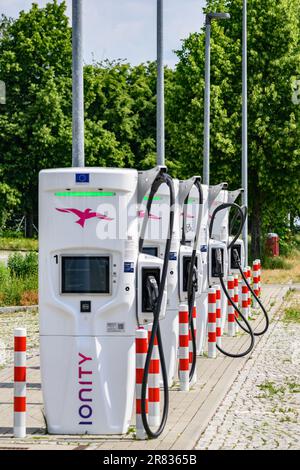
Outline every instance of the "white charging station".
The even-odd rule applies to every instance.
[[[239,273],[238,268],[233,258],[233,249],[227,251],[227,248],[232,240],[229,235],[229,218],[230,208],[225,208],[217,213],[213,224],[210,254],[210,275],[209,273],[211,283],[218,282],[215,270],[215,254],[217,253],[216,249],[220,247],[222,254],[222,258],[224,277],[224,281],[226,281],[228,274]],[[210,221],[215,210],[223,204],[233,204],[242,192],[244,190],[240,189],[233,191],[228,191],[226,183],[212,188],[211,189],[210,219]],[[222,328],[224,328],[227,316],[227,305],[228,301],[223,291],[221,297],[222,323]],[[234,248],[238,250],[242,264],[244,261],[244,245],[242,240],[237,240],[234,245]]]
[[[127,432],[132,412],[135,383],[136,278],[138,251],[138,226],[136,214],[138,185],[138,174],[136,170],[100,168],[70,168],[66,169],[44,170],[40,174],[39,200],[40,246],[39,285],[41,369],[46,421],[49,433],[62,434],[118,434]]]
[[[179,327],[178,314],[178,257],[180,244],[179,211],[178,199],[179,185],[179,180],[173,180],[175,193],[174,222],[173,233],[169,261],[167,281],[167,291],[165,315],[160,324],[161,333],[164,350],[165,361],[168,374],[168,385],[172,385],[176,374],[177,366],[177,358]],[[164,257],[169,224],[170,210],[170,198],[169,189],[165,183],[160,186],[154,198],[150,213],[148,217],[148,223],[146,231],[143,252],[150,257],[157,257],[162,261]],[[144,217],[149,196],[149,190],[144,197],[138,211],[140,228]],[[152,318],[148,323],[151,323]]]
[[[187,302],[188,298],[187,288],[189,265],[193,249],[194,240],[196,235],[197,226],[199,216],[201,221],[200,232],[198,238],[196,258],[197,276],[197,290],[195,296],[195,301],[197,305],[202,291],[203,277],[203,267],[200,250],[200,243],[203,214],[203,205],[199,205],[199,194],[197,188],[194,186],[193,178],[190,180],[182,181],[181,214],[181,227],[183,227],[183,216],[185,211],[185,245],[181,245],[181,250],[179,264],[180,266],[179,293],[180,302]],[[188,200],[185,201],[187,189],[189,192]]]
[[[203,200],[201,224],[199,243],[199,249],[201,254],[202,276],[202,282],[200,294],[197,299],[197,334],[196,338],[197,344],[197,354],[202,355],[204,351],[205,343],[207,336],[208,301],[208,246],[209,242],[208,221],[209,189],[207,185],[202,185],[203,196]]]
[[[153,307],[151,295],[155,295],[160,283],[164,263],[158,253],[139,253],[139,208],[155,178],[166,171],[165,167],[158,167],[152,170],[139,173],[135,170],[107,168],[73,168],[45,170],[40,173],[39,190],[40,251],[39,272],[40,342],[42,385],[48,431],[53,434],[122,434],[127,432],[132,415],[135,386],[135,336],[137,326],[150,324],[153,320]],[[167,305],[167,286],[164,287],[159,317],[164,319]]]

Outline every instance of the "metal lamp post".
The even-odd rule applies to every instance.
[[[163,11],[164,6],[163,4],[163,0],[157,0],[157,132],[157,165],[165,165],[165,119],[164,96],[164,58],[163,54],[164,36]]]
[[[242,135],[242,185],[244,189],[243,198],[243,205],[248,206],[248,100],[247,69],[247,0],[243,0],[243,53],[242,64],[243,72],[242,70],[243,89],[242,93],[243,97],[243,102]],[[245,249],[245,266],[248,266],[248,215],[246,221],[243,228],[243,238]]]
[[[230,19],[230,14],[226,13],[208,13],[206,16],[205,26],[206,24],[205,55],[205,92],[204,115],[204,149],[203,172],[203,183],[209,186],[210,182],[210,83],[211,55],[210,41],[211,35],[211,24],[212,20],[221,20]]]
[[[84,142],[84,102],[83,79],[83,64],[82,23],[82,0],[72,0],[72,53],[73,59],[72,82],[72,152],[72,167],[85,167]]]

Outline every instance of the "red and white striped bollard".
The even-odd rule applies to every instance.
[[[236,275],[234,275],[234,302],[238,308],[239,306],[239,277],[236,273]],[[235,328],[237,333],[239,330],[239,326],[236,321]],[[237,320],[239,317],[238,311],[236,309],[235,312],[235,316]]]
[[[151,360],[150,363],[148,384],[149,404],[149,413],[148,420],[150,426],[158,427],[160,423],[160,364],[158,344],[157,337],[155,337]],[[148,344],[150,343],[151,331],[150,329],[148,332]]]
[[[216,358],[217,352],[216,343],[217,345],[216,322],[216,288],[210,288],[208,294],[208,358]]]
[[[222,345],[222,336],[223,332],[222,331],[222,324],[221,305],[221,290],[220,286],[215,286],[216,294],[216,342],[219,347],[223,346]]]
[[[250,315],[252,303],[252,295],[250,290],[248,287],[248,299],[249,315]],[[248,265],[247,267],[247,279],[250,286],[251,284],[251,269]]]
[[[26,328],[15,328],[14,333],[14,436],[17,438],[26,438]]]
[[[193,349],[192,338],[191,329],[189,329],[189,366],[191,369],[193,358]],[[196,341],[197,335],[196,327],[197,317],[197,310],[196,303],[195,303],[192,311],[193,325],[194,327],[195,339]],[[197,381],[197,368],[195,368],[195,371],[192,379],[190,383],[190,385],[194,385]]]
[[[256,296],[259,297],[259,260],[255,260],[253,263],[252,276],[253,286],[253,290]],[[257,308],[258,307],[258,303],[256,299],[254,297],[253,302],[253,308]]]
[[[243,278],[242,281],[242,312],[245,318],[248,320],[249,316],[249,291],[248,287],[245,282]],[[247,278],[248,274],[248,268],[244,268],[243,271],[244,276]]]
[[[185,304],[181,304],[179,307],[179,369],[180,391],[189,391],[189,317],[188,306]]]
[[[228,323],[228,336],[233,337],[235,336],[236,332],[235,311],[234,307],[231,304],[229,300],[228,301],[228,317],[227,315]],[[227,285],[228,295],[229,293],[230,298],[234,301],[235,294],[234,291],[234,277],[232,276],[228,276]]]
[[[261,260],[257,260],[258,262],[258,267],[259,267],[258,272],[258,276],[259,292],[259,298],[261,295]]]
[[[136,329],[136,342],[135,340],[136,348],[136,438],[140,440],[147,438],[146,432],[143,425],[141,411],[141,399],[142,383],[143,379],[147,353],[148,349],[148,331],[142,328]],[[146,402],[146,411],[148,415],[148,389],[147,387]]]

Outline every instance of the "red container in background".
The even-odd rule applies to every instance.
[[[280,255],[279,242],[279,238],[278,234],[274,233],[270,233],[267,235],[266,248],[269,255],[274,257]]]

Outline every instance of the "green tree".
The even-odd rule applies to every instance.
[[[286,217],[295,200],[299,201],[299,135],[300,109],[292,103],[292,82],[300,73],[299,49],[300,41],[299,27],[300,7],[298,0],[252,0],[249,4],[249,191],[250,213],[252,242],[252,253],[254,257],[261,255],[262,234],[271,229],[276,229],[275,221]],[[241,68],[242,0],[208,0],[207,11],[230,11],[231,21],[212,23],[212,108],[211,131],[211,161],[212,183],[227,179],[231,186],[240,186],[241,159]],[[202,169],[204,70],[204,31],[191,35],[183,44],[182,50],[177,53],[180,60],[176,70],[177,91],[172,104],[172,134],[169,146],[170,153],[181,162],[184,173],[199,173]]]
[[[12,188],[8,185],[4,183],[0,183],[0,230],[4,229],[6,222],[20,202],[20,194],[16,190]]]
[[[98,157],[103,165],[103,154],[95,154],[92,161],[89,157],[89,146],[94,146],[93,135],[101,130],[102,136],[100,140],[106,136],[112,140],[114,148],[110,149],[112,155],[116,156],[116,161],[120,166],[135,167],[142,169],[155,165],[156,150],[156,66],[153,62],[132,67],[129,63],[105,61],[99,64],[95,64],[85,67],[85,89],[86,129],[92,128],[92,133],[86,141],[87,161],[94,164]],[[166,69],[167,76],[171,76],[173,71]]]
[[[22,195],[22,209],[27,218],[28,236],[32,235],[33,220],[37,217],[37,191],[38,171],[44,167],[63,165],[70,161],[71,147],[71,32],[65,12],[66,6],[64,2],[60,4],[55,0],[44,8],[40,8],[34,3],[29,13],[21,12],[19,18],[6,24],[0,42],[0,77],[6,82],[7,104],[0,111],[0,150],[4,181],[9,178],[9,184],[16,188]]]

